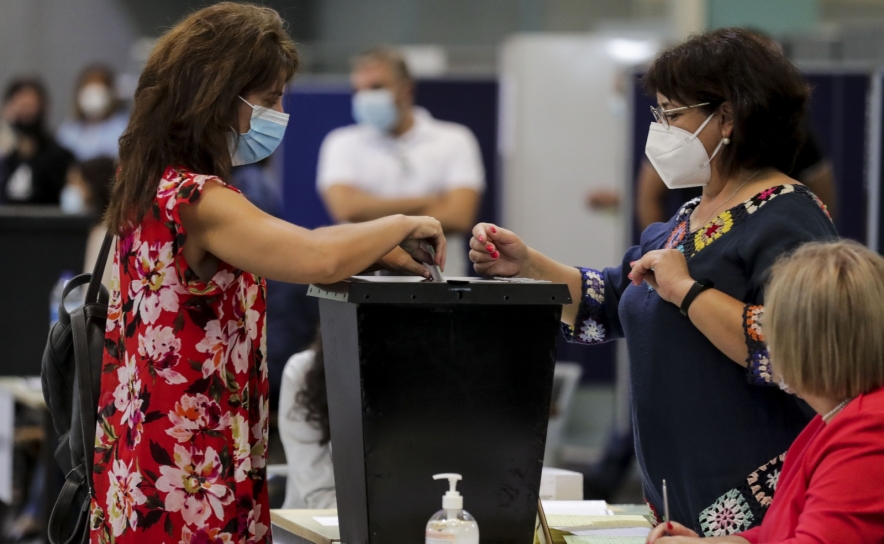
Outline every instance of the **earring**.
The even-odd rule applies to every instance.
[[[725,136],[722,140],[722,143],[725,145],[729,145],[730,141],[730,138],[726,137]]]

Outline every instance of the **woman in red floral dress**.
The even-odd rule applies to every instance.
[[[109,229],[120,236],[115,253],[98,417],[91,524],[91,542],[186,543],[270,543],[268,499],[265,478],[268,413],[264,277],[293,282],[335,282],[375,265],[427,275],[419,261],[431,258],[418,247],[423,239],[436,247],[438,264],[443,264],[445,243],[440,224],[432,218],[395,216],[357,225],[344,225],[308,231],[263,214],[226,182],[231,165],[253,162],[269,155],[280,141],[287,119],[280,106],[283,87],[299,66],[297,52],[276,11],[252,5],[221,3],[192,14],[161,38],[141,74],[130,123],[120,142],[120,165],[107,218]]]

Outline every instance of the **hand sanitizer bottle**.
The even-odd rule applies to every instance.
[[[467,511],[463,510],[463,498],[456,489],[457,483],[463,477],[459,474],[445,473],[432,476],[434,480],[449,479],[450,489],[443,497],[443,509],[437,512],[429,521],[426,528],[426,537],[425,544],[479,544],[479,531],[477,522]]]

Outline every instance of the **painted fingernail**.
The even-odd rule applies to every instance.
[[[497,251],[493,251],[495,252],[491,253],[492,258],[497,259],[499,256],[499,252]]]
[[[480,243],[484,243],[485,242],[485,238],[484,235],[479,235],[478,239]]]
[[[493,233],[497,233],[497,229],[495,227],[491,227],[492,234]]]
[[[491,244],[487,244],[486,246],[486,250],[489,252],[491,252],[494,250],[494,246]]]
[[[671,522],[667,522],[667,529],[671,531],[673,530],[673,526]]]

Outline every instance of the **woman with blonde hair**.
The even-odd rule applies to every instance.
[[[774,266],[766,297],[765,330],[774,371],[782,387],[804,399],[818,414],[789,448],[778,482],[772,504],[761,526],[736,535],[709,539],[704,542],[739,543],[879,543],[884,541],[884,399],[884,258],[853,241],[806,244]],[[663,544],[694,542],[698,534],[676,523],[656,527],[648,541]]]
[[[225,182],[233,165],[252,163],[267,157],[281,141],[289,117],[282,110],[283,89],[299,67],[298,53],[278,14],[270,8],[224,1],[191,14],[160,38],[140,77],[128,126],[120,141],[120,162],[106,218],[109,232],[117,234],[96,430],[90,541],[97,543],[259,543],[271,541],[266,474],[269,402],[265,317],[265,278],[298,283],[326,283],[338,281],[375,265],[426,275],[421,260],[429,263],[430,255],[420,247],[424,239],[435,247],[437,264],[444,265],[445,242],[440,223],[432,218],[395,216],[364,223],[308,231],[265,214]]]

